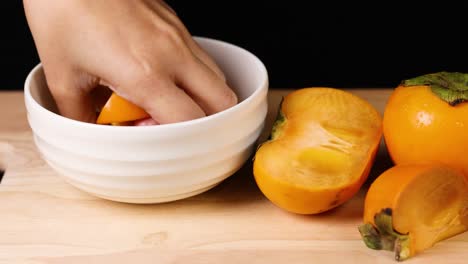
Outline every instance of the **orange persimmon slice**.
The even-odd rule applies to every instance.
[[[436,243],[466,231],[468,227],[468,181],[461,172],[446,166],[438,165],[398,165],[386,171],[373,182],[366,196],[364,212],[364,224],[360,226],[359,230],[366,245],[372,249],[394,251],[396,260],[404,260],[432,246]]]
[[[103,107],[97,119],[96,124],[120,124],[151,117],[145,110],[121,97],[115,93],[112,94]]]

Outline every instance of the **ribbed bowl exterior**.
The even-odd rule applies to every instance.
[[[230,109],[205,118],[176,124],[147,127],[117,127],[89,124],[68,119],[54,113],[54,105],[47,88],[41,64],[32,70],[25,84],[25,101],[29,122],[37,148],[45,161],[71,184],[87,192],[106,199],[132,203],[155,203],[172,201],[192,196],[208,190],[236,172],[252,155],[257,140],[263,129],[267,110],[268,77],[264,66],[255,56],[240,48],[223,42],[197,37],[198,42],[212,55],[226,74],[227,78],[237,89],[241,102]]]

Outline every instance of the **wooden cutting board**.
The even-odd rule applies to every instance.
[[[378,154],[376,163],[367,183],[354,198],[337,209],[316,216],[304,216],[288,213],[276,207],[265,198],[256,186],[252,173],[252,163],[248,162],[240,171],[210,191],[194,197],[171,203],[152,205],[135,205],[112,202],[93,197],[69,185],[42,161],[33,143],[30,129],[27,123],[22,92],[1,92],[0,98],[0,166],[7,169],[0,184],[0,263],[259,263],[394,263],[392,252],[368,250],[361,240],[357,227],[362,222],[363,200],[369,183],[381,172],[392,165],[383,146]],[[412,259],[407,263],[468,263],[468,232],[440,243]],[[387,89],[349,90],[370,101],[381,113],[391,90]],[[266,129],[261,138],[265,139],[274,119],[280,98],[292,90],[270,90],[269,102],[270,106]]]

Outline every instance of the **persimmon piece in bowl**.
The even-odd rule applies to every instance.
[[[103,107],[100,112],[96,122],[98,124],[115,124],[113,125],[124,124],[134,121],[139,120],[151,117],[145,110],[123,98],[115,93],[112,94]]]

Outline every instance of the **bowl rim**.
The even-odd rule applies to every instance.
[[[243,108],[247,106],[266,91],[268,91],[269,79],[267,70],[264,64],[256,55],[242,47],[220,40],[206,37],[194,36],[194,39],[201,41],[212,42],[225,47],[237,49],[245,53],[252,58],[263,79],[255,91],[241,102],[225,110],[208,116],[192,120],[174,123],[151,126],[112,126],[89,123],[68,118],[53,112],[47,109],[41,105],[32,97],[30,89],[33,76],[43,69],[42,63],[40,61],[28,74],[24,84],[24,96],[27,104],[34,109],[32,110],[49,116],[55,121],[64,123],[71,126],[80,126],[88,129],[109,130],[109,132],[125,132],[130,131],[134,132],[139,131],[152,132],[175,129],[182,129],[195,126],[202,126],[214,122],[227,115],[230,115],[240,111]],[[29,108],[27,111],[30,112]]]

